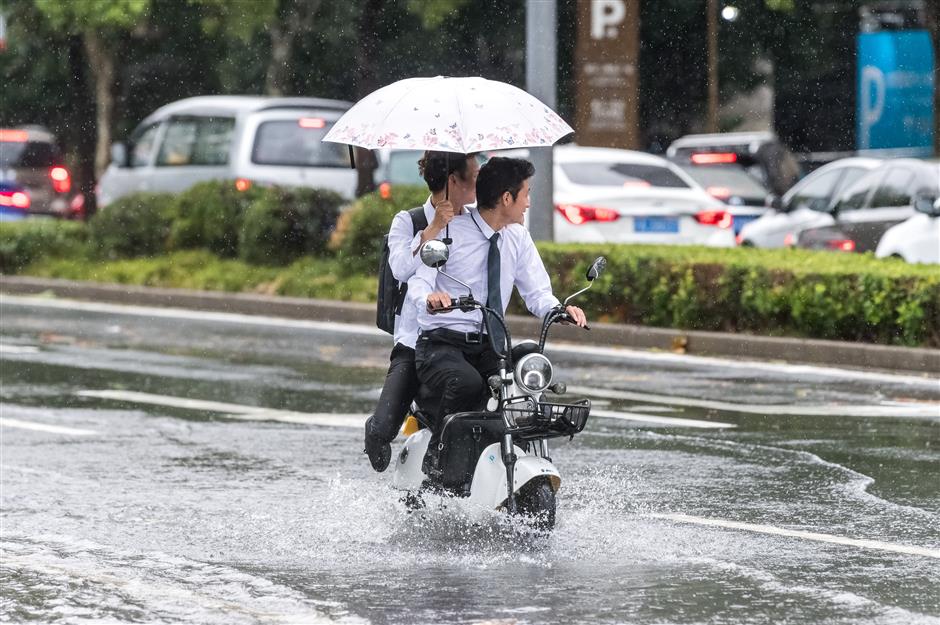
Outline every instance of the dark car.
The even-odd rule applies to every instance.
[[[733,230],[737,235],[745,225],[757,219],[770,210],[766,205],[769,191],[742,167],[736,163],[718,164],[705,164],[684,163],[679,166],[687,173],[712,196],[726,204],[733,216]]]
[[[29,200],[28,210],[30,214],[41,214],[67,218],[84,217],[83,195],[73,191],[72,177],[53,135],[45,129],[34,127],[0,129],[0,181],[20,187],[28,194]]]
[[[888,160],[845,189],[831,209],[833,224],[803,230],[795,241],[798,247],[810,249],[825,249],[862,252],[874,251],[885,232],[893,226],[915,215],[914,200],[921,195],[936,195],[940,184],[940,163],[911,159]]]
[[[678,163],[707,164],[711,165],[735,163],[743,167],[773,193],[779,196],[784,194],[800,177],[800,168],[796,158],[774,133],[766,131],[687,135],[672,142],[667,150],[667,157]]]

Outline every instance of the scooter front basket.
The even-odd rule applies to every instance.
[[[519,434],[524,438],[532,438],[548,436],[572,436],[582,431],[586,424],[590,413],[591,403],[587,398],[570,404],[542,402],[523,402],[516,404],[507,404],[503,409],[511,414],[518,426]]]

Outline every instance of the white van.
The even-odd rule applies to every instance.
[[[186,99],[163,106],[145,119],[134,131],[126,144],[117,143],[112,146],[112,162],[100,180],[96,192],[98,206],[103,207],[121,197],[137,192],[181,192],[201,181],[228,179],[242,189],[254,184],[328,188],[352,199],[356,188],[357,176],[351,165],[348,146],[321,141],[338,118],[352,105],[348,102],[328,99],[245,96],[204,96]]]

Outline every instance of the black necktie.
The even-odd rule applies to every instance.
[[[503,309],[501,297],[500,276],[500,270],[501,260],[498,242],[500,236],[498,232],[489,239],[490,245],[487,262],[488,293],[486,303],[487,307],[494,309],[502,319]],[[490,332],[499,351],[505,350],[505,334],[499,321],[490,320]]]

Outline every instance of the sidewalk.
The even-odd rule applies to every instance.
[[[707,356],[713,356],[922,373],[940,377],[940,350],[876,345],[808,339],[766,337],[742,334],[690,331],[618,324],[592,323],[589,333],[573,327],[560,327],[553,330],[552,337],[557,340],[599,346],[657,350]],[[50,294],[62,298],[137,305],[178,308],[373,325],[375,321],[375,307],[371,304],[237,293],[195,291],[12,276],[0,276],[0,293],[25,295]],[[531,317],[509,316],[510,328],[514,335],[536,337],[540,327],[539,321]]]

